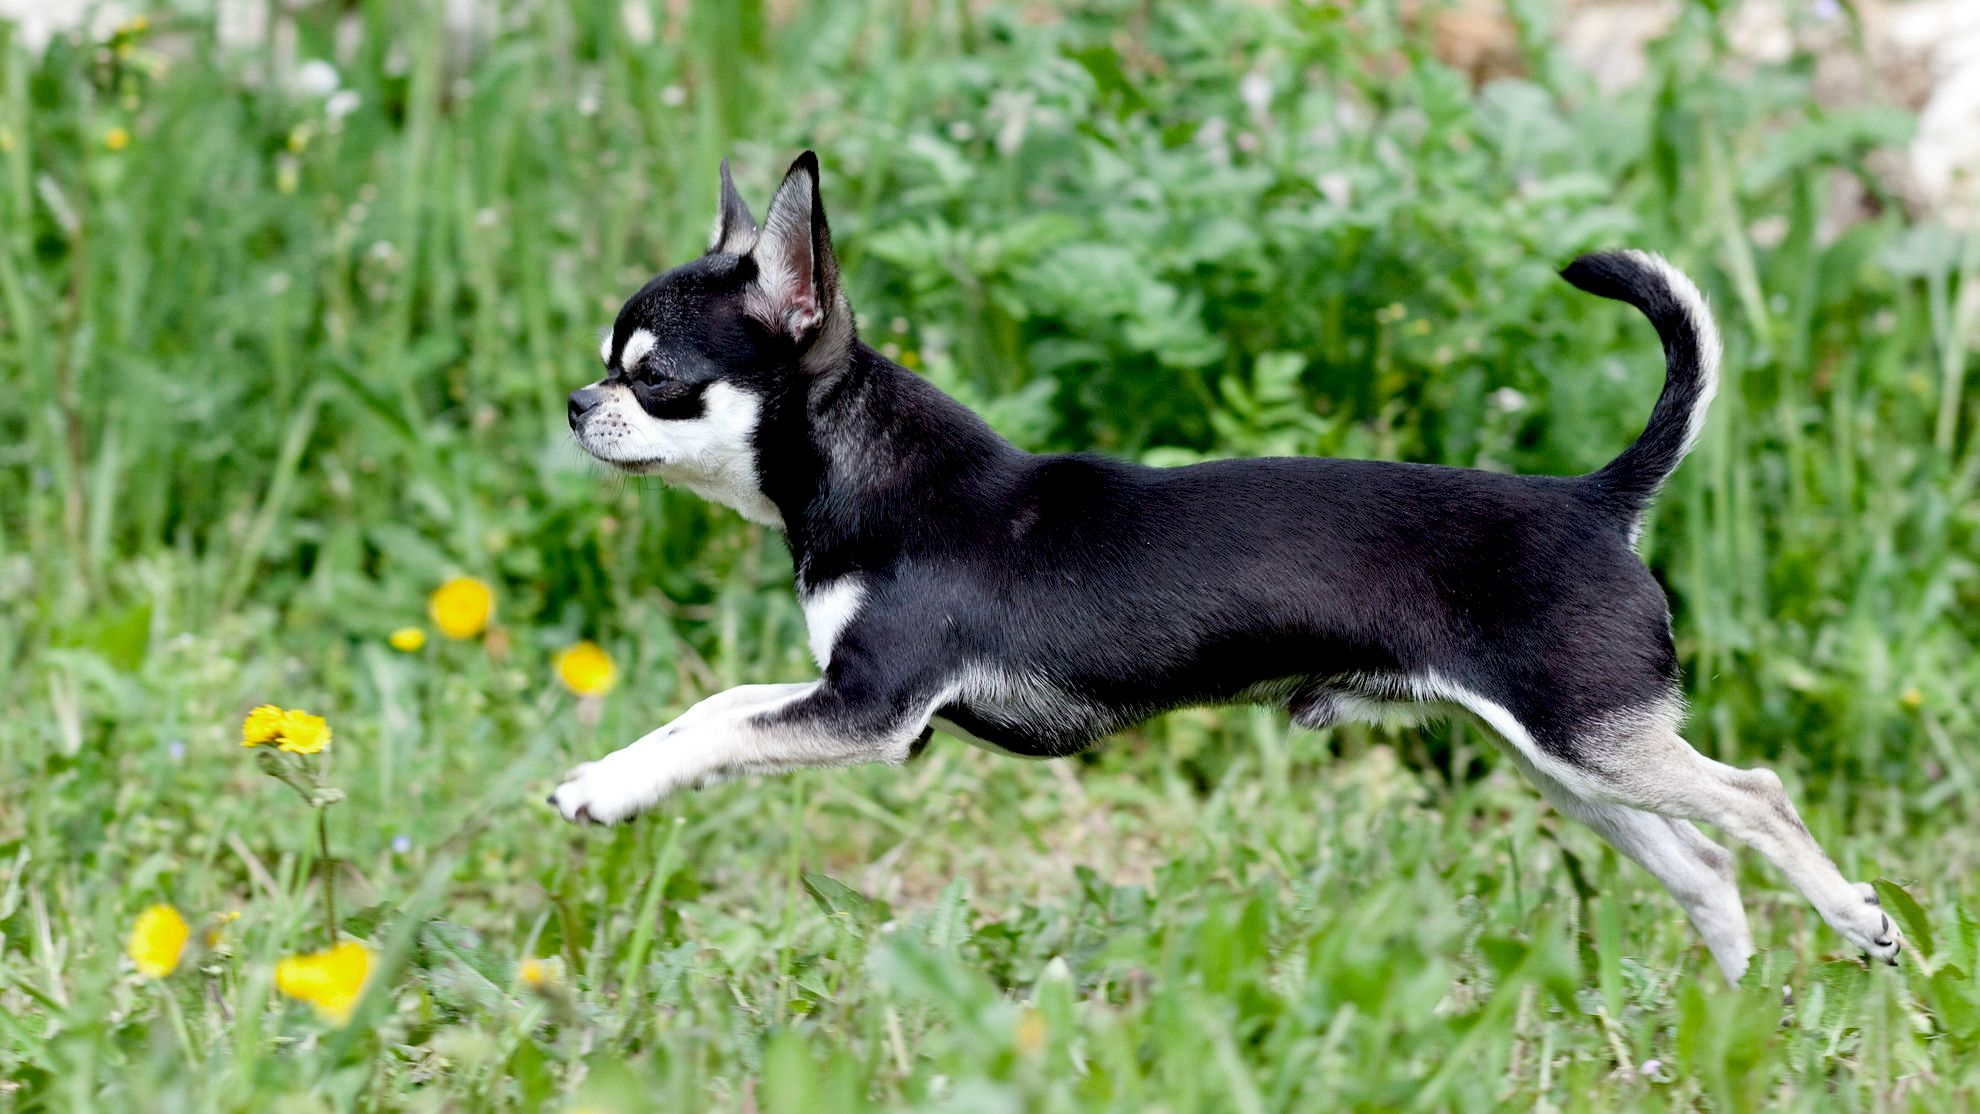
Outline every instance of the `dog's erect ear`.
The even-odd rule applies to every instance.
[[[707,253],[748,254],[757,237],[758,228],[746,204],[734,186],[728,161],[725,157],[720,166],[720,195],[717,213]]]
[[[817,346],[839,348],[850,339],[850,311],[841,295],[839,274],[819,190],[819,168],[815,153],[807,150],[793,163],[773,199],[752,252],[759,272],[748,305],[752,313],[775,331],[800,342],[815,338],[834,343]],[[820,353],[826,359],[837,353]]]

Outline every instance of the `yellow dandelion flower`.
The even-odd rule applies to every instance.
[[[616,665],[605,650],[592,641],[586,640],[564,649],[556,657],[554,665],[559,680],[576,695],[587,697],[601,696],[616,684]]]
[[[119,126],[110,128],[104,135],[103,140],[104,147],[113,152],[121,151],[127,148],[131,141],[131,135],[126,128]]]
[[[518,978],[526,986],[534,990],[541,990],[557,981],[557,960],[531,957],[522,960],[518,966]]]
[[[426,641],[426,635],[423,629],[416,627],[405,627],[392,632],[388,640],[390,645],[401,652],[412,653],[422,649]]]
[[[436,626],[445,637],[459,640],[473,638],[486,630],[495,608],[492,591],[487,583],[475,577],[457,577],[445,583],[431,595],[429,611]]]
[[[286,752],[307,755],[320,753],[331,742],[332,732],[325,718],[299,709],[291,709],[283,713],[279,749]]]
[[[242,746],[253,747],[277,741],[282,731],[284,711],[275,705],[261,705],[253,709],[245,718],[242,729]]]
[[[156,904],[142,911],[134,923],[127,946],[127,952],[143,976],[154,979],[163,978],[176,970],[191,932],[182,914],[170,905]]]
[[[363,944],[347,940],[326,951],[289,957],[279,962],[275,974],[276,987],[281,993],[310,1004],[324,1020],[340,1026],[348,1022],[361,996],[372,967],[372,955]]]
[[[1921,707],[1924,701],[1924,696],[1921,690],[1914,685],[1904,690],[1900,697],[1900,701],[1907,710],[1916,710]]]

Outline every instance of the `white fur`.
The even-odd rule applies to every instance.
[[[609,824],[626,820],[652,807],[671,793],[740,776],[776,774],[807,768],[836,767],[872,762],[904,763],[916,738],[945,697],[939,696],[881,736],[851,736],[827,722],[786,722],[771,718],[815,694],[822,683],[751,685],[731,689],[703,700],[670,724],[597,761],[576,767],[550,797],[563,818]]]
[[[724,691],[697,703],[673,722],[600,759],[573,769],[550,799],[565,819],[609,824],[625,820],[649,808],[670,793],[704,783],[729,770],[760,762],[780,770],[810,763],[790,761],[792,751],[802,751],[781,732],[752,724],[753,718],[810,695],[817,684],[748,685]]]
[[[1709,408],[1718,390],[1722,343],[1715,321],[1704,296],[1689,277],[1658,253],[1631,250],[1627,254],[1657,273],[1680,305],[1696,336],[1699,353],[1699,370],[1702,386],[1688,419],[1681,452],[1688,455],[1701,435]]]
[[[751,250],[759,267],[757,280],[745,296],[747,310],[776,329],[799,337],[820,321],[823,308],[813,287],[815,267],[811,223],[813,203],[811,179],[803,173],[792,173],[779,188]]]
[[[855,617],[866,595],[864,582],[858,576],[848,575],[819,586],[804,596],[803,606],[811,655],[822,672],[829,666],[839,635]]]
[[[1795,814],[1778,777],[1766,769],[1737,769],[1701,756],[1676,733],[1676,709],[1661,705],[1621,719],[1581,741],[1585,764],[1569,764],[1538,747],[1526,727],[1505,707],[1432,671],[1409,682],[1418,697],[1461,707],[1489,726],[1510,748],[1515,759],[1556,806],[1590,825],[1664,881],[1692,917],[1728,977],[1737,980],[1752,949],[1729,871],[1716,862],[1707,841],[1687,824],[1660,834],[1649,819],[1707,822],[1757,850],[1788,877],[1834,929],[1875,958],[1894,960],[1901,937],[1867,885],[1846,881]],[[1620,770],[1608,769],[1604,751],[1626,748],[1630,756]]]
[[[656,337],[651,331],[642,328],[634,330],[628,337],[621,352],[619,364],[621,370],[629,374],[637,368],[656,343]]]
[[[1684,908],[1728,980],[1737,983],[1755,949],[1735,879],[1731,853],[1700,833],[1691,822],[1580,796],[1533,766],[1521,753],[1513,753],[1513,759],[1555,809],[1589,826],[1619,851],[1656,877]]]
[[[600,336],[600,352],[601,362],[609,367],[611,363],[613,335],[613,331],[608,327]]]
[[[607,382],[592,386],[601,398],[576,432],[580,445],[590,454],[632,473],[659,475],[665,481],[732,508],[752,521],[781,527],[781,514],[760,488],[753,442],[761,405],[756,396],[729,383],[717,381],[705,388],[703,415],[689,420],[660,420],[647,413],[626,385]],[[638,333],[627,342],[626,352],[631,352]]]

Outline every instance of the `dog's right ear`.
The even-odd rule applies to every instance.
[[[746,255],[751,251],[758,236],[758,227],[746,204],[734,186],[728,161],[725,157],[720,166],[720,196],[717,213],[707,252]]]

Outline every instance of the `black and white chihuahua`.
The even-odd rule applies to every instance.
[[[1698,754],[1678,735],[1682,706],[1667,600],[1632,548],[1644,510],[1697,438],[1715,389],[1720,339],[1698,288],[1659,256],[1630,250],[1581,257],[1562,274],[1581,290],[1634,305],[1655,324],[1667,359],[1667,381],[1640,438],[1607,466],[1585,477],[1536,477],[1403,463],[1305,458],[1230,460],[1162,470],[1088,455],[1035,455],[1014,448],[969,410],[859,341],[830,242],[813,152],[790,167],[759,229],[723,165],[719,211],[707,253],[650,281],[626,302],[601,350],[606,377],[569,395],[568,422],[586,452],[629,473],[657,476],[785,532],[820,680],[739,687],[705,699],[667,726],[569,774],[549,800],[567,820],[624,822],[675,791],[742,775],[908,759],[936,728],[999,752],[1037,758],[1070,755],[1108,735],[1179,706],[1248,702],[1281,705],[1305,728],[1420,711],[1474,715],[1549,800],[1657,876],[1683,906],[1727,976],[1737,979],[1754,951],[1728,852],[1692,826],[1704,820],[1757,849],[1789,877],[1832,927],[1874,957],[1895,962],[1901,939],[1868,885],[1848,883],[1810,835],[1770,770],[1738,770]]]

